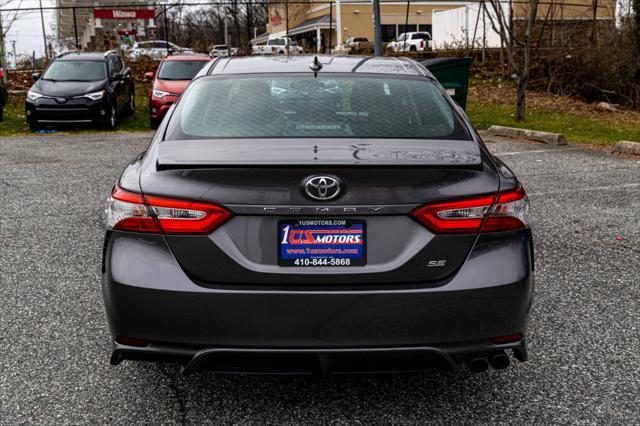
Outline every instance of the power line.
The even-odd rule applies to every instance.
[[[284,4],[327,5],[334,4],[336,0],[319,0],[315,1],[293,0],[288,1],[280,0],[276,0],[250,1],[249,0],[234,2],[230,1],[214,2],[194,2],[172,3],[161,3],[167,7],[186,6],[210,6],[214,7],[234,5],[241,6],[246,6],[262,4],[270,5],[279,4]],[[126,8],[143,8],[156,7],[158,3],[125,3],[113,4],[102,6],[89,5],[69,6],[45,6],[41,10],[60,10],[83,9],[103,9]],[[592,8],[593,4],[549,0],[545,1],[540,0],[536,4],[541,5],[570,6]],[[28,8],[2,8],[0,12],[40,11],[40,7],[30,7]],[[507,4],[520,4],[529,5],[531,2],[527,0],[501,0],[500,3]],[[410,2],[415,4],[419,3],[424,4],[441,2],[441,0],[415,0]],[[462,6],[470,2],[466,0],[448,0],[451,4],[460,3]],[[399,2],[395,0],[388,0],[386,1],[379,1],[381,5]],[[598,5],[597,8],[607,8],[607,5]],[[472,3],[481,3],[481,0],[476,0]]]

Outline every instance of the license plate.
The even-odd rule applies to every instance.
[[[362,266],[366,264],[366,232],[365,221],[361,220],[339,219],[301,219],[299,220],[282,220],[278,222],[278,265],[283,266],[316,267],[335,267]]]

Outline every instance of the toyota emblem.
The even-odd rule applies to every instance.
[[[315,200],[326,201],[337,197],[341,190],[340,183],[338,179],[328,176],[314,176],[307,180],[304,185],[304,189],[307,196]]]

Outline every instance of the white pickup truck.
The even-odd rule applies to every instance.
[[[394,53],[405,52],[419,52],[431,49],[430,48],[431,35],[427,32],[411,32],[400,34],[397,39],[391,42],[387,46],[387,50]]]
[[[296,42],[289,38],[277,38],[269,39],[266,44],[253,46],[252,50],[253,54],[268,55],[300,54],[304,53],[302,47],[298,46]]]

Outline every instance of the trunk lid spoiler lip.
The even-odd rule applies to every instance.
[[[344,167],[431,167],[480,168],[482,164],[481,148],[477,142],[472,140],[432,140],[398,139],[266,139],[228,139],[180,140],[162,141],[157,144],[157,170],[217,167],[278,167],[282,166],[319,167],[333,166]]]

